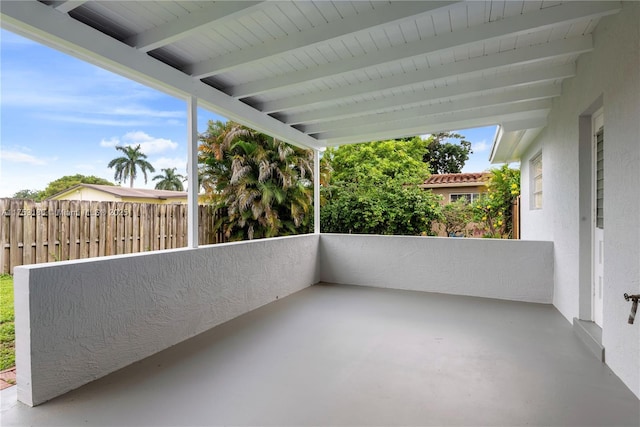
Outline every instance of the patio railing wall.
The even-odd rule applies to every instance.
[[[41,202],[28,200],[3,198],[0,202],[0,243],[2,247],[0,258],[2,273],[13,274],[13,268],[21,265],[159,250],[186,247],[187,243],[187,205],[175,204],[167,205],[123,202],[67,201],[54,200]],[[199,245],[224,242],[223,235],[214,231],[217,212],[208,206],[200,205],[199,210]]]

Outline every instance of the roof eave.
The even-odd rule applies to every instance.
[[[491,164],[511,163],[520,161],[523,154],[540,133],[546,125],[546,117],[540,119],[534,124],[528,123],[525,125],[516,123],[512,124],[499,125],[496,131],[490,154],[489,160]]]

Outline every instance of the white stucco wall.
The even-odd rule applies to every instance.
[[[521,217],[526,217],[526,221],[521,220],[521,238],[524,240],[536,240],[553,241],[553,229],[552,224],[547,221],[548,209],[545,209],[545,204],[548,197],[547,191],[553,192],[553,188],[548,188],[546,180],[543,180],[543,209],[533,209],[531,201],[531,181],[530,160],[540,153],[542,156],[543,176],[546,177],[546,172],[554,164],[554,158],[549,158],[549,151],[545,150],[540,140],[536,140],[526,151],[520,166],[521,172]]]
[[[553,245],[549,242],[482,239],[459,239],[428,237],[356,235],[322,234],[320,242],[320,280],[327,282],[443,293],[543,303],[552,303]]]
[[[604,209],[604,287],[603,340],[606,362],[636,395],[640,397],[640,324],[628,325],[627,319],[631,305],[623,300],[623,293],[640,293],[640,175],[640,2],[625,2],[620,14],[602,19],[594,33],[594,51],[579,58],[576,77],[564,81],[562,95],[555,100],[549,118],[549,124],[521,161],[524,167],[541,146],[543,150],[543,211],[531,211],[523,205],[522,216],[522,233],[525,238],[551,238],[554,243],[555,265],[555,281],[554,304],[568,320],[580,316],[580,289],[586,285],[580,282],[580,221],[585,218],[579,207],[580,196],[579,179],[579,118],[601,97],[604,110],[605,142],[604,156],[605,184]],[[523,167],[522,181],[524,189],[530,179],[528,169]]]
[[[36,405],[196,335],[226,321],[318,282],[317,252],[319,235],[298,236],[209,246],[196,249],[180,249],[168,251],[16,267],[15,273],[18,397],[24,403]]]

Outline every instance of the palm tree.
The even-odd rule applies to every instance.
[[[116,150],[122,151],[124,156],[116,158],[110,161],[108,165],[109,168],[115,168],[114,179],[119,182],[125,181],[129,179],[131,188],[133,188],[133,184],[137,174],[138,168],[142,171],[146,184],[147,182],[147,172],[155,172],[155,168],[147,161],[146,162],[147,155],[140,151],[141,146],[138,145],[134,148],[127,146],[115,146]]]
[[[182,174],[176,174],[176,168],[164,168],[160,170],[163,171],[163,174],[157,175],[152,178],[152,180],[161,180],[155,185],[155,189],[177,191],[184,191],[183,182],[185,178]]]
[[[313,196],[312,185],[312,167],[313,153],[309,150],[303,150],[231,122],[223,124],[210,122],[209,132],[203,135],[206,139],[200,147],[201,159],[208,175],[213,177],[212,190],[209,195],[215,207],[225,209],[227,213],[216,224],[217,228],[223,230],[228,239],[239,240],[299,233],[308,231],[310,224],[310,215]]]

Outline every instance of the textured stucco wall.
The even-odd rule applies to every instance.
[[[580,281],[581,254],[590,253],[590,248],[580,248],[580,221],[586,221],[587,216],[580,209],[579,201],[586,196],[580,193],[579,130],[579,118],[600,98],[604,109],[605,142],[604,157],[605,183],[604,210],[604,284],[603,343],[606,353],[606,362],[634,393],[640,397],[640,324],[628,325],[626,321],[631,306],[622,297],[623,293],[640,293],[640,192],[640,75],[640,2],[624,2],[621,13],[601,20],[594,33],[594,51],[579,58],[576,77],[564,81],[562,96],[555,100],[549,118],[549,123],[522,161],[524,167],[541,146],[543,152],[543,211],[529,211],[523,203],[522,218],[523,238],[551,238],[554,243],[555,265],[555,281],[554,304],[568,320],[581,315],[579,295],[585,283]],[[524,190],[529,178],[528,168],[523,167],[522,181]]]
[[[550,209],[546,209],[549,195],[553,193],[554,189],[546,179],[547,172],[558,167],[555,164],[555,158],[549,155],[549,150],[545,149],[542,141],[538,139],[527,149],[520,166],[521,172],[521,238],[524,240],[542,240],[549,241],[553,240],[553,228],[547,219]],[[540,153],[542,154],[543,177],[543,209],[533,209],[531,206],[531,181],[530,160]]]
[[[17,267],[15,273],[18,397],[24,403],[36,405],[196,335],[226,321],[318,282],[318,235],[306,235],[159,252]]]
[[[327,282],[443,293],[543,303],[552,303],[553,245],[549,242],[536,242],[507,240],[422,237],[322,234],[320,242],[320,279]]]

